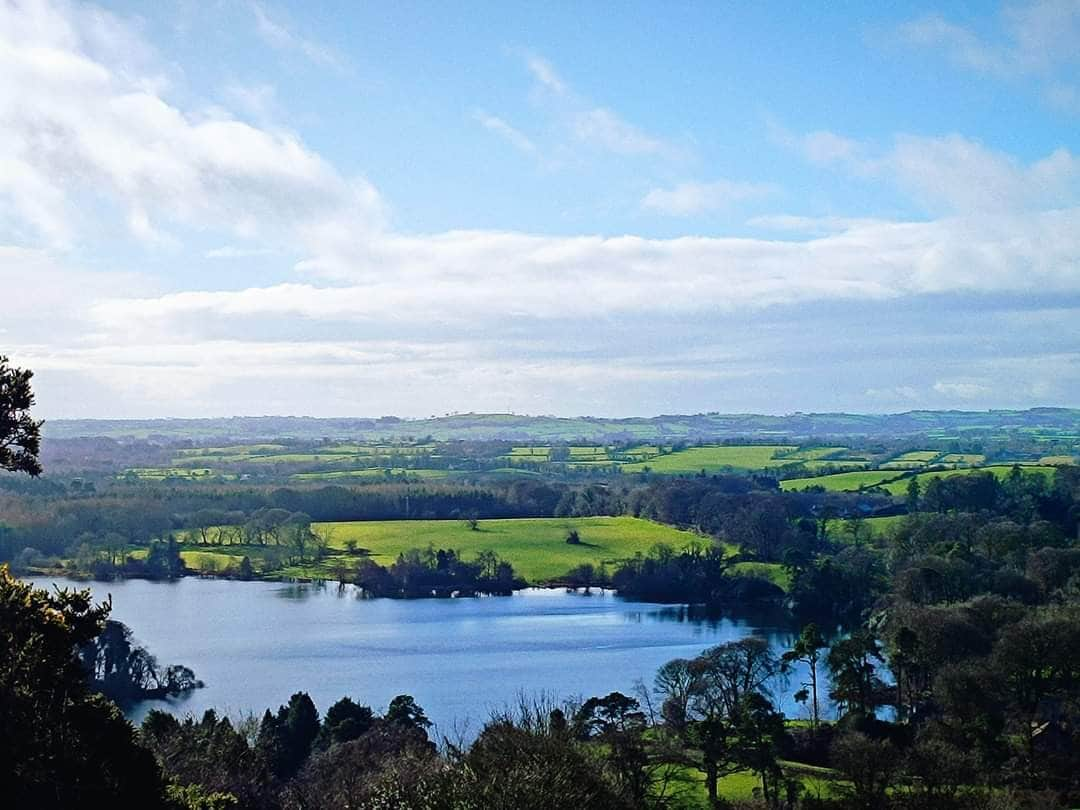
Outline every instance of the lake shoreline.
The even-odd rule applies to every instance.
[[[108,579],[96,578],[92,575],[71,572],[61,569],[38,568],[14,575],[25,580],[36,578],[58,578],[80,583],[111,583],[133,581],[141,581],[159,583],[175,583],[187,579],[235,582],[297,584],[359,588],[355,584],[327,578],[274,576],[264,576],[248,578],[190,571],[179,577],[173,578],[152,577],[141,575],[118,575]],[[433,592],[429,595],[365,595],[363,599],[390,599],[396,601],[441,601],[459,599],[471,599],[509,597],[522,591],[537,590],[561,591],[588,594],[595,591],[603,595],[609,593],[619,598],[636,601],[634,597],[622,595],[615,587],[599,585],[584,586],[569,582],[550,581],[539,583],[526,583],[507,592],[485,592],[440,594]],[[736,606],[749,604],[757,607],[774,606],[789,610],[786,600],[776,599],[750,599],[746,600],[731,600],[713,603],[678,600],[667,601],[647,600],[652,604],[706,609],[713,611],[727,611]]]
[[[286,703],[295,691],[309,691],[321,711],[345,695],[378,708],[400,693],[411,693],[441,728],[449,731],[465,723],[476,732],[491,713],[516,704],[520,696],[549,695],[562,700],[618,692],[632,694],[638,682],[651,683],[659,666],[674,658],[693,658],[712,645],[753,635],[767,638],[780,653],[798,630],[782,611],[748,609],[718,612],[700,606],[633,601],[604,588],[569,592],[564,588],[528,588],[504,599],[364,599],[352,585],[342,590],[317,582],[228,581],[218,578],[184,577],[157,588],[158,581],[131,579],[96,582],[33,576],[34,587],[90,587],[98,601],[111,594],[112,617],[130,626],[135,639],[160,661],[187,665],[206,686],[180,699],[144,702],[125,711],[136,724],[153,708],[198,718],[207,709],[234,715],[258,714]],[[788,713],[797,716],[799,707],[788,699]]]

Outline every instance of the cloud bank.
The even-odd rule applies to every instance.
[[[964,403],[1029,404],[1028,399],[1075,395],[1078,384],[1074,302],[1080,302],[1080,159],[1064,148],[1027,164],[960,135],[899,135],[883,146],[830,131],[772,134],[814,166],[897,187],[926,209],[925,219],[809,218],[778,212],[751,225],[774,228],[783,238],[528,233],[475,229],[413,234],[392,226],[392,206],[365,177],[347,177],[294,132],[245,122],[225,109],[178,102],[149,45],[124,21],[90,7],[32,3],[0,6],[0,267],[0,284],[10,291],[2,336],[14,358],[40,370],[50,413],[69,415],[207,414],[280,412],[424,415],[450,408],[612,413],[727,409],[894,408]],[[679,161],[682,149],[577,96],[551,64],[535,56],[526,62],[539,91],[555,99],[567,137],[620,156]],[[85,249],[103,232],[142,251],[168,251],[177,263],[265,262],[271,268],[257,283],[203,288],[145,272],[122,250],[104,264]],[[780,195],[772,184],[721,179],[652,187],[639,202],[643,212],[686,216]],[[315,63],[320,53],[252,5],[257,30],[275,48],[297,49]],[[531,136],[477,107],[477,122],[524,153],[540,151]],[[1015,315],[1031,335],[1003,348],[962,312],[976,312],[987,330]],[[218,247],[188,247],[192,234]],[[947,367],[939,376],[925,373],[930,362]]]

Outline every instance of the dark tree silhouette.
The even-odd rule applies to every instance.
[[[32,371],[11,366],[7,357],[0,354],[0,469],[27,473],[33,476],[39,475],[42,469],[38,457],[40,450],[40,429],[42,422],[33,420],[29,412],[34,403],[34,395],[31,388],[30,381],[33,375]]]
[[[166,807],[163,778],[152,754],[137,744],[134,730],[111,701],[90,691],[83,668],[75,654],[76,647],[93,641],[102,631],[111,604],[93,605],[89,591],[39,591],[9,575],[6,565],[0,567],[0,666],[0,782],[4,786],[5,806],[48,808],[94,807],[106,804],[116,807]]]

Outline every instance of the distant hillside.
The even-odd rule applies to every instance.
[[[686,441],[740,439],[820,439],[828,437],[896,437],[922,435],[943,439],[980,436],[1001,437],[1017,433],[1053,436],[1070,439],[1080,438],[1080,409],[1036,408],[1020,411],[913,411],[896,414],[797,413],[788,415],[726,414],[669,415],[615,419],[584,417],[570,418],[505,414],[464,414],[425,419],[376,418],[238,417],[214,419],[58,420],[45,422],[45,438],[62,439],[84,437],[189,439],[198,443],[231,439],[247,441],[284,438],[381,440],[430,437],[436,440],[470,439],[474,440],[553,441],[585,439],[591,441]]]

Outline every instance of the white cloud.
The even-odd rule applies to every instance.
[[[486,318],[549,319],[658,313],[724,312],[815,301],[880,300],[927,294],[1060,292],[1080,295],[1080,209],[1033,214],[966,217],[926,223],[866,223],[808,241],[699,238],[652,240],[635,237],[549,237],[512,233],[465,231],[429,236],[383,235],[364,244],[362,253],[340,256],[319,268],[331,275],[338,286],[287,284],[236,291],[178,293],[152,299],[121,299],[98,304],[93,310],[100,329],[111,323],[159,328],[170,320],[203,313],[218,316],[290,315],[315,320],[376,321],[391,318],[398,323],[475,323]]]
[[[685,399],[700,384],[739,377],[739,397],[785,366],[756,354],[770,338],[757,319],[773,317],[772,325],[824,303],[854,310],[912,296],[1080,296],[1080,211],[1072,197],[1077,158],[1065,150],[1026,165],[962,139],[900,139],[886,151],[826,132],[793,141],[813,159],[898,182],[954,215],[929,222],[772,218],[772,226],[795,227],[809,239],[643,238],[631,235],[556,236],[477,230],[411,235],[390,230],[378,191],[363,179],[347,179],[293,133],[237,120],[225,112],[193,112],[172,100],[148,49],[139,56],[138,35],[114,19],[86,25],[71,7],[0,6],[0,235],[0,287],[5,290],[5,347],[42,374],[43,390],[76,413],[117,411],[234,412],[303,410],[315,385],[321,414],[460,408],[588,410],[719,407],[719,402]],[[670,144],[577,97],[548,64],[530,66],[553,105],[563,139],[619,154],[668,155]],[[173,271],[156,284],[148,275],[87,268],[80,249],[93,237],[119,227],[136,240],[167,246],[202,282]],[[719,181],[654,189],[650,205],[681,212],[756,193],[751,184]],[[248,289],[232,289],[216,260],[266,253],[301,257],[295,278],[244,276]],[[935,373],[945,386],[980,385],[1010,374],[949,368]],[[935,172],[950,172],[950,184],[980,187],[1009,204],[989,206],[935,180]],[[1078,380],[1074,362],[1063,360],[1031,377],[1031,391],[1046,380]],[[740,319],[743,343],[727,332],[719,349],[696,339]],[[511,141],[516,130],[494,115],[479,122]],[[859,377],[855,394],[894,384]],[[761,389],[755,402],[774,408],[776,390]],[[594,122],[583,134],[574,129],[584,114]],[[719,396],[736,387],[718,385],[708,390]]]
[[[313,39],[298,35],[281,22],[273,19],[261,3],[253,1],[249,4],[256,21],[256,29],[260,37],[271,46],[280,50],[297,52],[314,64],[339,70],[345,70],[345,63],[341,56],[331,48]]]
[[[209,259],[225,259],[248,258],[273,254],[273,251],[267,248],[234,246],[232,245],[227,245],[221,247],[208,250],[204,252],[203,257]]]
[[[269,121],[277,115],[278,111],[277,92],[274,86],[266,83],[246,84],[238,82],[231,82],[224,87],[223,91],[225,96],[242,111],[258,122]]]
[[[763,198],[776,193],[776,187],[769,184],[725,180],[724,179],[705,183],[695,182],[683,182],[669,189],[655,188],[649,191],[642,200],[641,206],[645,209],[674,216],[684,216],[727,207],[738,202]]]
[[[802,137],[799,145],[809,160],[816,163],[829,164],[837,162],[856,163],[859,159],[860,148],[856,142],[852,140],[827,131],[816,131]]]
[[[132,296],[151,296],[160,294],[160,286],[141,274],[110,271],[94,271],[79,267],[66,266],[47,251],[0,244],[0,288],[3,292],[3,322],[10,332],[12,345],[39,344],[43,346],[57,347],[94,339],[96,332],[94,325],[87,320],[87,309],[96,302]]]
[[[538,93],[534,94],[555,118],[568,137],[580,144],[624,156],[647,156],[675,160],[685,158],[687,150],[628,121],[608,107],[597,105],[577,94],[560,76],[548,61],[534,54],[528,54],[525,58],[526,67],[535,79]]]
[[[608,389],[632,386],[683,385],[728,377],[722,370],[687,367],[675,362],[664,367],[617,358],[598,361],[556,357],[530,358],[495,352],[491,344],[470,342],[412,343],[397,341],[294,342],[200,341],[64,349],[57,351],[26,347],[12,355],[16,362],[34,369],[41,401],[64,402],[64,416],[101,415],[103,406],[110,417],[153,414],[192,415],[252,413],[251,402],[257,402],[260,413],[306,413],[320,416],[395,414],[420,417],[438,408],[497,411],[520,409],[543,412],[573,396],[576,404]],[[100,397],[102,388],[111,394],[107,403],[90,405],[72,397],[72,389],[83,384]],[[297,400],[296,393],[303,389],[320,393]],[[54,391],[54,380],[66,381]]]
[[[535,143],[524,134],[502,119],[481,110],[476,110],[473,117],[486,129],[499,135],[520,151],[529,154],[535,154],[537,150]]]
[[[767,127],[771,140],[796,152],[812,163],[823,165],[844,164],[850,167],[856,167],[862,164],[865,159],[863,155],[863,146],[856,141],[833,132],[823,130],[800,134],[794,133],[774,121],[770,120]]]
[[[929,14],[903,24],[897,29],[900,40],[910,46],[940,51],[958,67],[979,73],[1006,79],[1033,77],[1043,88],[1043,94],[1052,105],[1068,110],[1070,105],[1061,103],[1074,98],[1078,91],[1074,68],[1080,61],[1080,4],[1074,0],[1037,0],[1006,5],[998,21],[1000,36],[991,40],[938,14]]]
[[[539,83],[547,89],[558,95],[567,95],[569,91],[566,85],[559,76],[552,65],[547,60],[535,55],[527,55],[526,60],[526,66]]]
[[[670,149],[662,140],[652,137],[637,127],[625,121],[609,109],[597,107],[580,113],[574,119],[574,134],[581,141],[597,145],[618,154],[631,155],[656,155],[665,153]]]
[[[1080,4],[1073,0],[1042,0],[1007,6],[999,21],[1002,37],[997,41],[986,40],[967,28],[949,21],[939,14],[930,14],[903,24],[899,29],[900,38],[910,45],[942,49],[956,65],[981,72],[1007,76],[1050,72],[1062,65],[1080,61],[1076,46],[1080,39]]]
[[[918,390],[912,386],[893,386],[895,387],[877,388],[869,388],[864,392],[866,396],[872,399],[883,400],[887,402],[898,402],[913,403],[919,401],[921,396]]]
[[[1043,209],[1072,205],[1080,200],[1080,160],[1067,149],[1061,148],[1026,166],[1010,156],[956,134],[938,138],[899,135],[892,151],[883,158],[881,166],[889,172],[898,184],[931,207],[955,211],[1006,211],[1022,209]]]
[[[747,224],[754,227],[777,231],[815,235],[823,235],[836,233],[855,228],[888,224],[888,221],[878,219],[830,216],[814,217],[780,214],[759,216],[749,219]]]
[[[5,181],[0,187],[0,227],[33,229],[45,245],[69,244],[87,224],[87,209],[80,204],[97,197],[121,204],[131,235],[152,243],[170,243],[167,223],[226,229],[245,236],[315,238],[336,218],[345,218],[351,231],[381,227],[383,212],[377,193],[362,179],[346,180],[291,133],[257,128],[225,116],[204,117],[183,112],[122,68],[92,59],[91,48],[103,49],[102,42],[90,42],[78,19],[5,5],[0,11],[0,165]],[[117,51],[133,35],[114,23],[108,29],[95,29],[98,39],[115,34]]]
[[[935,136],[897,135],[889,149],[875,149],[872,144],[861,142],[830,132],[815,132],[800,137],[773,126],[774,137],[812,162],[837,166],[858,177],[887,179],[935,213],[1007,212],[1070,207],[1080,202],[1080,158],[1065,148],[1056,149],[1044,158],[1025,164],[1010,155],[958,134]]]
[[[939,14],[930,14],[900,25],[899,33],[902,40],[912,46],[943,49],[950,59],[961,66],[983,72],[996,73],[1009,73],[1012,61],[1002,50],[983,41],[973,33],[961,26],[951,23]]]
[[[947,397],[966,400],[976,399],[989,393],[991,389],[984,384],[968,381],[937,381],[933,386],[934,391]]]
[[[1080,113],[1080,88],[1058,81],[1048,83],[1044,90],[1044,96],[1050,105],[1064,112],[1075,114]]]

